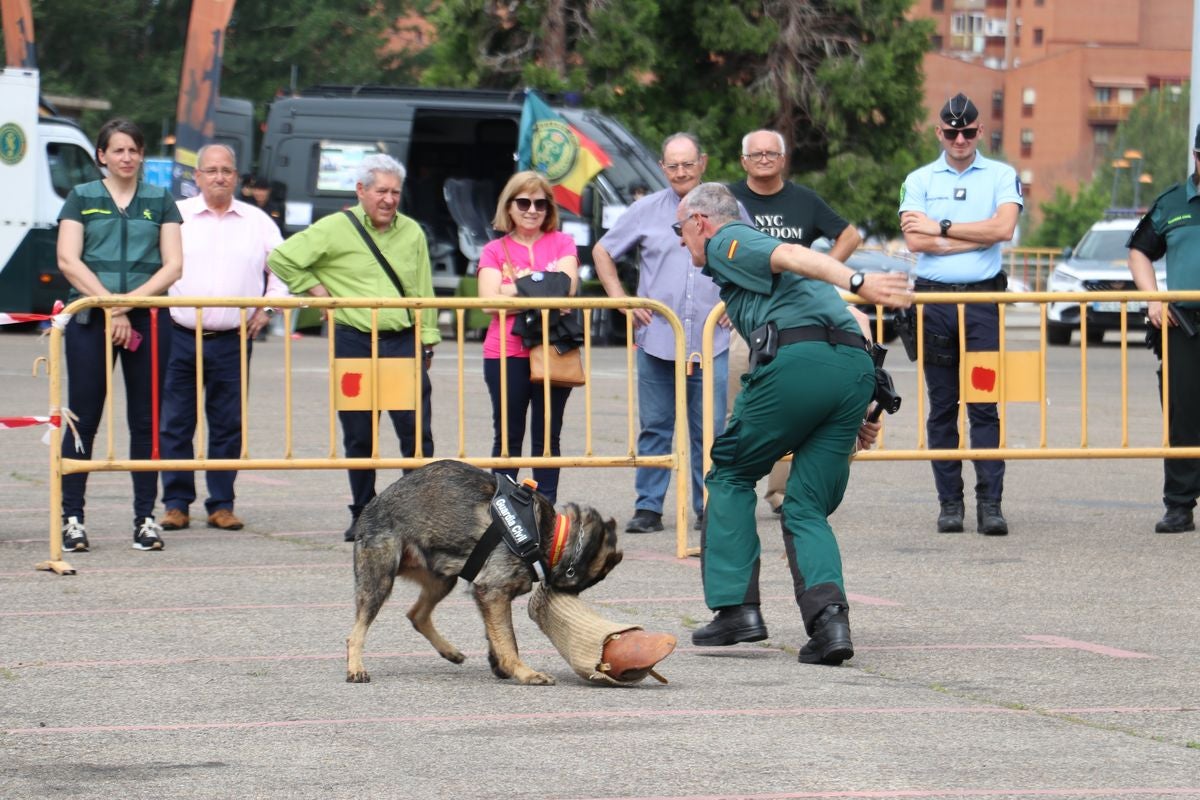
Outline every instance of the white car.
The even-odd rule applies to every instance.
[[[1049,277],[1047,291],[1137,291],[1127,264],[1128,255],[1127,242],[1139,220],[1134,217],[1096,222],[1074,248],[1064,251],[1064,260],[1059,262]],[[1077,302],[1056,302],[1050,304],[1047,313],[1047,342],[1054,345],[1070,344],[1072,332],[1080,328],[1081,304]],[[1120,330],[1120,302],[1105,301],[1082,304],[1086,308],[1089,343],[1099,343],[1106,330]],[[1128,306],[1128,328],[1144,328],[1144,303],[1130,302]],[[1159,290],[1166,290],[1165,263],[1161,261],[1155,263]]]

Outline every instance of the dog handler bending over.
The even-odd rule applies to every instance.
[[[850,290],[869,302],[897,308],[912,304],[905,273],[856,273],[837,260],[798,245],[784,243],[740,221],[737,202],[725,186],[707,182],[690,191],[681,202],[674,227],[694,262],[717,283],[731,321],[751,345],[751,372],[724,433],[712,445],[701,559],[706,604],[717,613],[711,623],[693,632],[693,644],[707,646],[764,640],[768,634],[760,612],[758,577],[761,548],[755,525],[756,484],[788,451],[794,455],[782,509],[783,534],[797,599],[810,640],[799,652],[800,662],[837,665],[853,655],[839,549],[827,518],[839,505],[848,481],[851,456],[858,440],[871,435],[859,430],[875,388],[875,370],[860,329],[834,286]],[[776,354],[757,345],[769,322],[778,330]]]

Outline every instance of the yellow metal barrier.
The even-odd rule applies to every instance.
[[[1049,276],[1062,254],[1061,248],[1014,247],[1002,250],[1004,270],[1013,280],[1019,282],[1023,291],[1042,291],[1046,288]]]
[[[50,429],[50,557],[35,568],[73,575],[75,570],[63,560],[61,523],[63,475],[76,473],[103,472],[226,470],[413,469],[433,460],[421,454],[421,436],[416,436],[416,454],[411,458],[387,458],[379,456],[378,417],[381,406],[379,380],[372,380],[371,397],[373,448],[371,458],[341,458],[337,457],[334,336],[328,336],[329,391],[327,455],[317,458],[299,458],[294,455],[292,338],[284,336],[284,439],[281,458],[252,458],[249,452],[247,309],[269,306],[282,309],[285,330],[291,330],[292,316],[301,308],[372,308],[372,375],[378,363],[378,310],[382,308],[441,309],[454,310],[457,336],[457,459],[483,468],[562,467],[630,468],[645,467],[672,469],[676,488],[677,553],[685,556],[690,479],[689,444],[686,407],[686,355],[682,324],[667,305],[645,298],[472,298],[458,297],[378,299],[358,298],[284,298],[92,297],[74,301],[63,311],[71,315],[88,308],[103,309],[106,331],[110,331],[112,307],[167,309],[174,307],[240,307],[241,396],[243,448],[239,459],[207,459],[204,450],[202,329],[197,311],[197,451],[194,459],[123,460],[115,458],[111,338],[106,351],[106,444],[103,450],[94,446],[91,461],[62,457],[62,433],[57,426]],[[646,308],[668,320],[676,336],[675,377],[676,420],[673,451],[659,456],[637,455],[632,315],[626,315],[626,413],[627,425],[626,452],[619,455],[595,455],[593,448],[591,380],[584,387],[585,441],[582,456],[550,456],[549,413],[546,417],[545,449],[541,455],[509,457],[506,424],[502,430],[502,456],[489,456],[468,455],[465,433],[465,314],[474,309],[497,309],[502,316],[527,309],[541,310],[544,321],[552,309],[583,309],[585,373],[591,375],[591,311],[599,309],[623,310]],[[50,330],[48,372],[51,417],[62,416],[62,330],[56,327]],[[413,359],[415,387],[420,387],[420,361]],[[416,403],[416,430],[421,430],[421,403]],[[159,312],[158,325],[171,325],[169,315]],[[420,339],[420,316],[416,314],[415,338]],[[502,361],[501,380],[504,386],[505,374]],[[546,382],[547,407],[550,386]]]
[[[1031,446],[1010,445],[1012,429],[1006,391],[1009,378],[1004,368],[997,368],[997,385],[1000,438],[997,449],[973,449],[966,446],[966,402],[959,402],[959,444],[958,448],[930,450],[925,440],[926,399],[923,370],[924,358],[923,325],[918,324],[915,385],[903,392],[904,406],[889,425],[895,427],[899,419],[910,417],[915,427],[915,447],[889,448],[887,424],[874,449],[856,454],[855,459],[867,461],[1108,459],[1149,458],[1200,458],[1200,447],[1171,447],[1169,443],[1169,370],[1164,368],[1160,439],[1157,444],[1136,446],[1130,443],[1129,356],[1129,304],[1151,301],[1200,301],[1200,291],[1171,292],[1013,292],[991,293],[918,293],[914,302],[919,324],[923,320],[924,306],[932,304],[956,305],[959,318],[959,353],[960,387],[968,387],[964,316],[967,303],[994,303],[999,305],[1000,340],[997,365],[1009,364],[1008,355],[1028,351],[1035,367],[1036,434],[1021,437],[1037,443]],[[1077,303],[1081,305],[1079,359],[1079,438],[1077,446],[1049,446],[1047,355],[1047,310],[1050,303]],[[1089,347],[1086,306],[1099,302],[1120,303],[1120,426],[1118,446],[1092,446],[1088,416],[1089,397],[1088,364]],[[712,346],[714,329],[725,308],[721,303],[710,314],[704,327],[702,361],[706,368],[703,383],[705,417],[704,440],[705,470],[711,465],[713,389],[709,369],[713,357]],[[1037,316],[1038,338],[1036,350],[1010,350],[1008,343],[1010,307],[1016,304],[1036,306],[1037,312],[1018,312]],[[888,365],[894,373],[904,371],[909,363],[901,351]],[[877,309],[875,340],[882,340],[882,309]],[[1163,339],[1163,367],[1170,361],[1168,338]],[[863,303],[859,297],[843,294],[848,303]],[[1026,413],[1019,422],[1028,427],[1031,421]],[[697,552],[691,545],[686,551]]]

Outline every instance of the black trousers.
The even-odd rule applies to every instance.
[[[929,449],[952,449],[958,446],[960,432],[958,425],[960,395],[958,354],[959,328],[956,305],[930,304],[924,309],[924,370],[929,399],[927,433]],[[968,304],[965,309],[966,351],[994,351],[999,349],[999,316],[996,304]],[[996,403],[970,403],[967,408],[970,447],[979,449],[999,447],[999,417]],[[963,499],[962,461],[931,461],[939,502]],[[1000,500],[1003,492],[1004,461],[974,461],[976,477],[975,492],[977,499]]]
[[[338,415],[343,431],[344,451],[347,458],[368,458],[373,451],[371,411],[339,411]],[[371,334],[345,325],[335,325],[335,358],[369,358],[371,354]],[[348,473],[352,496],[350,509],[355,518],[376,494],[375,487],[376,470],[371,469],[350,469]],[[414,331],[378,332],[378,357],[414,357],[416,352]],[[402,456],[413,457],[416,453],[415,411],[389,411],[388,414],[399,439]],[[427,372],[423,367],[421,394],[422,421],[421,442],[423,457],[432,457],[434,453],[431,418],[431,383]]]
[[[1167,328],[1170,371],[1169,443],[1173,447],[1200,446],[1200,416],[1197,412],[1197,400],[1200,396],[1200,335],[1192,339],[1178,326]],[[1164,459],[1164,480],[1163,499],[1166,506],[1194,507],[1200,494],[1200,459]],[[1162,366],[1160,362],[1158,373],[1160,398],[1162,397]],[[1200,322],[1200,314],[1194,314],[1192,318]]]

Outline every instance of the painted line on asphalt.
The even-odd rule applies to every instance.
[[[65,735],[122,732],[149,732],[203,730],[234,730],[412,724],[543,722],[561,720],[680,719],[728,717],[739,718],[780,718],[814,716],[1002,715],[1040,717],[1049,714],[1068,712],[1055,709],[1026,710],[991,706],[963,706],[853,707],[824,707],[703,709],[678,709],[555,711],[490,714],[418,715],[242,721],[185,722],[175,723],[12,728],[2,730],[7,735]],[[1194,708],[1161,707],[1131,710],[1136,713],[1193,712]],[[1118,713],[1116,708],[1101,708],[1095,713]],[[1072,709],[1069,713],[1077,714],[1090,713],[1088,709]]]
[[[1024,638],[1067,649],[1075,649],[1115,658],[1152,659],[1158,656],[1114,648],[1093,643],[1079,641],[1051,635],[1025,635]]]
[[[1144,796],[1148,795],[1191,796],[1200,795],[1200,787],[1109,787],[1101,788],[1089,787],[1084,788],[1026,789],[971,789],[961,788],[951,789],[803,792],[701,795],[616,796],[601,798],[580,798],[576,800],[802,800],[812,798],[932,798],[951,797],[955,798],[1018,797],[1096,797],[1111,798]]]

